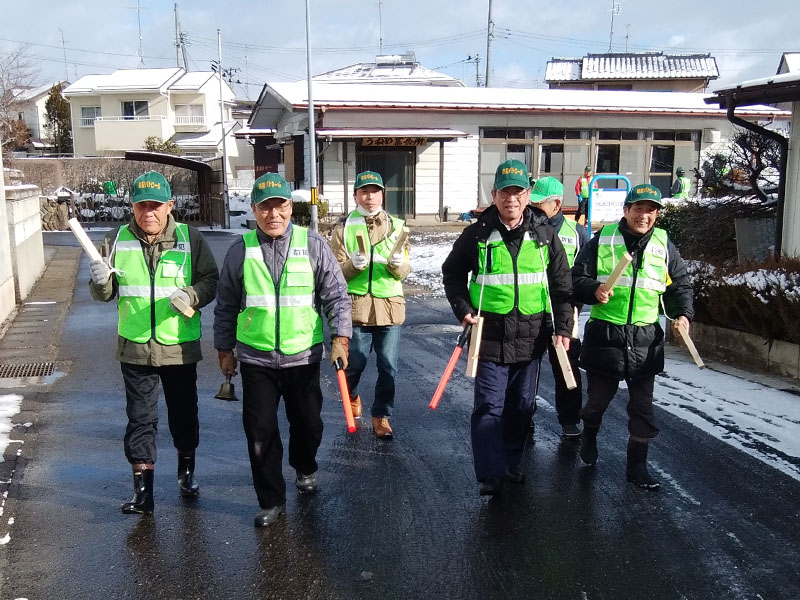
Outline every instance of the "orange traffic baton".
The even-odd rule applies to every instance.
[[[430,409],[435,410],[437,407],[446,386],[453,372],[463,350],[463,348],[469,338],[472,325],[467,323],[457,340],[457,344],[452,354],[429,405]]]
[[[343,404],[344,411],[347,424],[348,433],[354,433],[357,429],[352,412],[352,408],[350,402],[350,396],[347,384],[344,368],[341,359],[337,359],[334,363],[337,374],[338,381]]]

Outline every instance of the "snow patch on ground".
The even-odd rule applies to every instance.
[[[441,268],[442,264],[452,249],[453,244],[462,231],[442,232],[418,232],[412,231],[410,238],[410,256],[411,272],[406,281],[410,284],[430,290],[432,296],[444,296],[444,291]]]
[[[19,413],[22,396],[15,394],[8,394],[6,395],[0,395],[0,462],[2,462],[6,450],[10,442],[9,434],[14,426],[10,418]]]

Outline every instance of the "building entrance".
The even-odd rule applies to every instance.
[[[381,174],[385,187],[385,208],[390,214],[404,218],[414,217],[414,183],[416,156],[416,148],[389,148],[385,149],[365,148],[359,148],[357,154],[357,172],[369,170]]]

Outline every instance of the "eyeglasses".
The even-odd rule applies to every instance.
[[[512,192],[510,188],[504,188],[496,191],[496,193],[500,196],[504,198],[512,198],[519,199],[523,198],[528,190],[523,188]]]
[[[291,201],[286,201],[280,204],[272,203],[264,201],[255,205],[257,211],[265,213],[274,210],[280,213],[284,213],[290,211],[292,207]]]

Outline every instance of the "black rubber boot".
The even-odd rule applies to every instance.
[[[199,486],[194,479],[195,457],[194,451],[190,453],[178,453],[178,481],[180,493],[182,497],[192,498],[197,496],[199,492]]]
[[[584,426],[581,436],[580,458],[587,466],[593,466],[596,464],[598,457],[597,445],[596,440],[599,429],[600,428]]]
[[[154,509],[153,490],[153,478],[154,472],[151,464],[148,469],[134,467],[133,476],[134,495],[131,501],[121,505],[121,511],[126,514],[141,514],[148,515],[152,514]]]
[[[648,450],[648,444],[629,440],[627,448],[627,461],[626,476],[628,481],[648,490],[656,490],[660,487],[660,483],[651,476],[648,471],[646,466],[646,462]]]

